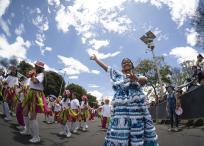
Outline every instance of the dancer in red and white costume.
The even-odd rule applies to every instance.
[[[13,112],[15,108],[16,100],[17,100],[16,97],[17,93],[16,95],[16,89],[18,85],[19,82],[17,76],[17,68],[14,66],[10,66],[9,69],[9,74],[5,80],[6,90],[5,88],[4,97],[4,104],[3,102],[4,109],[3,107],[4,111],[4,112],[6,116],[4,119],[7,121],[11,120],[10,111],[11,110]]]
[[[61,103],[62,109],[60,113],[60,118],[59,116],[60,120],[59,121],[62,126],[63,131],[62,131],[58,134],[63,135],[64,135],[69,138],[70,136],[71,138],[71,134],[68,122],[69,122],[69,118],[70,102],[70,98],[71,94],[69,90],[65,90],[63,94],[63,97]]]
[[[90,109],[88,102],[88,97],[84,95],[82,97],[81,107],[80,105],[81,111],[81,125],[82,131],[86,131],[88,128],[87,120],[89,115],[89,107]]]
[[[79,124],[77,123],[79,118],[79,114],[81,113],[79,100],[76,98],[76,95],[73,91],[72,95],[71,106],[71,110],[73,114],[71,115],[72,121],[71,126],[71,130],[73,133],[77,133],[77,131],[79,128]]]

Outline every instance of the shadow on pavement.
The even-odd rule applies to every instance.
[[[73,137],[73,136],[69,138],[68,139],[65,135],[61,135],[58,133],[51,132],[48,134],[54,135],[58,137],[62,140],[66,140],[74,138]]]
[[[21,144],[26,145],[33,145],[29,142],[29,139],[31,139],[31,136],[25,136],[21,135],[18,131],[13,131],[12,133],[14,134],[13,139],[15,141]],[[35,145],[45,145],[43,140],[41,140],[41,142],[36,144],[32,144]]]
[[[10,123],[9,127],[15,130],[19,130],[16,128],[18,125],[19,124],[11,123]]]

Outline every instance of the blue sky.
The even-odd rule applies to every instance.
[[[15,0],[0,0],[0,57],[11,58],[14,56],[22,60],[26,60],[31,63],[37,60],[45,61],[47,70],[53,70],[61,73],[66,72],[65,78],[67,82],[81,84],[85,89],[99,98],[102,96],[112,96],[113,94],[107,74],[93,62],[89,60],[89,56],[94,53],[101,59],[109,65],[119,69],[122,58],[127,57],[136,62],[140,59],[151,58],[150,52],[145,53],[146,47],[139,39],[147,30],[152,30],[157,36],[155,53],[160,56],[163,55],[167,64],[174,66],[178,66],[182,61],[195,59],[196,55],[201,52],[200,48],[195,47],[197,34],[190,24],[190,18],[194,15],[198,4],[198,0],[106,0],[23,0],[19,1]]]

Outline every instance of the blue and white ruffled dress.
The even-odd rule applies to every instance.
[[[109,67],[108,72],[112,81],[115,94],[112,101],[113,107],[113,113],[111,117],[111,121],[106,135],[105,140],[104,146],[157,146],[157,136],[153,122],[149,113],[147,105],[145,103],[145,96],[137,82],[132,83],[124,74],[120,72]]]

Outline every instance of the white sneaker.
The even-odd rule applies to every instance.
[[[79,130],[79,127],[78,126],[74,129]]]
[[[173,129],[172,128],[168,128],[168,131],[172,131]]]
[[[84,127],[83,126],[82,131],[86,131],[86,128]]]
[[[85,128],[88,129],[88,125],[86,123]]]
[[[59,135],[65,135],[64,131],[60,131],[62,132],[59,132]]]
[[[39,143],[40,141],[40,137],[33,137],[33,138],[29,140],[29,142],[34,143]]]
[[[177,132],[180,130],[177,128],[175,128],[174,131]]]
[[[53,122],[51,121],[46,122],[49,124],[53,124]]]
[[[69,131],[66,135],[67,138],[71,137],[71,133]]]
[[[24,130],[19,133],[22,135],[30,135],[29,131],[25,128]]]
[[[79,130],[75,129],[74,128],[73,133],[77,133],[77,131]]]
[[[11,121],[11,117],[5,117],[4,120],[7,121]]]

